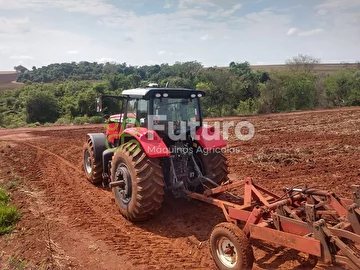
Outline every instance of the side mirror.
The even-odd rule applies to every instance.
[[[96,108],[97,112],[102,112],[102,101],[101,97],[97,97],[96,100]]]

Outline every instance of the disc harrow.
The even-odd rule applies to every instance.
[[[242,181],[238,181],[207,190],[202,194],[189,192],[188,197],[214,205],[221,208],[227,221],[216,226],[210,236],[210,247],[212,256],[219,269],[251,269],[254,257],[249,239],[256,239],[309,254],[309,259],[314,267],[318,260],[330,265],[340,264],[345,265],[353,269],[360,269],[360,254],[359,250],[360,240],[360,185],[352,185],[353,199],[340,198],[333,192],[313,187],[301,187],[284,188],[284,193],[280,196],[255,183],[252,179],[247,178]],[[224,193],[243,186],[242,193],[235,202],[215,198],[214,195]]]

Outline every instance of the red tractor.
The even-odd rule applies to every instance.
[[[136,221],[148,219],[160,209],[163,201],[164,189],[171,190],[176,197],[186,197],[189,192],[203,193],[205,187],[220,185],[228,180],[228,171],[227,162],[221,150],[226,144],[218,130],[211,126],[203,126],[200,99],[206,94],[202,91],[179,88],[154,88],[124,89],[121,96],[104,95],[98,98],[98,111],[102,111],[102,102],[104,98],[114,98],[119,100],[121,104],[121,114],[111,115],[107,120],[106,134],[100,133],[93,133],[87,134],[87,140],[84,146],[84,167],[87,178],[93,184],[102,184],[107,187],[112,188],[116,202],[122,214],[129,220]]]
[[[107,120],[106,134],[98,133],[87,134],[88,138],[84,146],[84,167],[88,181],[96,184],[101,183],[105,186],[112,188],[116,202],[122,214],[131,221],[146,220],[159,210],[163,201],[164,189],[171,190],[177,198],[181,196],[201,201],[219,207],[222,211],[227,221],[216,225],[209,237],[211,255],[219,269],[228,270],[251,269],[254,261],[254,255],[249,239],[256,239],[308,253],[307,268],[313,268],[319,258],[327,264],[342,263],[354,269],[360,269],[360,207],[360,185],[353,185],[353,199],[340,198],[332,192],[312,187],[299,188],[299,184],[289,189],[284,189],[283,195],[278,195],[257,184],[250,178],[225,184],[228,179],[228,170],[225,158],[220,149],[227,146],[219,131],[210,126],[203,125],[200,103],[200,99],[206,93],[196,90],[169,88],[143,88],[123,91],[121,96],[101,96],[119,99],[122,107],[121,114],[112,115]],[[216,195],[227,192],[233,200],[222,200]],[[228,191],[243,186],[241,194],[234,194]],[[98,110],[103,110],[99,97]]]

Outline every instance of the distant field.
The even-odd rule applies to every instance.
[[[337,64],[319,64],[315,66],[315,71],[318,73],[328,74],[342,68],[355,69],[360,67],[360,64],[344,64],[339,63]],[[255,70],[268,71],[279,70],[283,70],[287,67],[284,65],[253,65],[252,64],[251,69]]]
[[[20,74],[14,71],[0,71],[0,92],[2,91],[11,90],[19,87],[23,84],[19,83],[11,83],[14,82],[18,77],[19,75]]]
[[[342,69],[360,69],[360,62],[359,64],[355,63],[347,64],[338,63],[336,64],[319,64],[315,66],[315,72],[319,74],[329,74],[337,70]],[[278,64],[280,65],[252,65],[249,67],[253,70],[267,71],[268,72],[276,70],[284,70],[288,67],[285,65]],[[217,68],[224,69],[228,69],[228,67],[219,67]]]

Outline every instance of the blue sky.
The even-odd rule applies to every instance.
[[[22,64],[29,68],[34,65],[38,67],[52,63],[79,61],[83,60],[101,62],[112,61],[134,65],[145,65],[180,62],[197,60],[208,66],[226,66],[232,61],[239,62],[248,61],[252,64],[280,64],[298,54],[307,54],[320,58],[322,62],[360,62],[360,0],[354,0],[233,0],[43,0],[0,0],[0,70],[11,70],[15,65]]]

